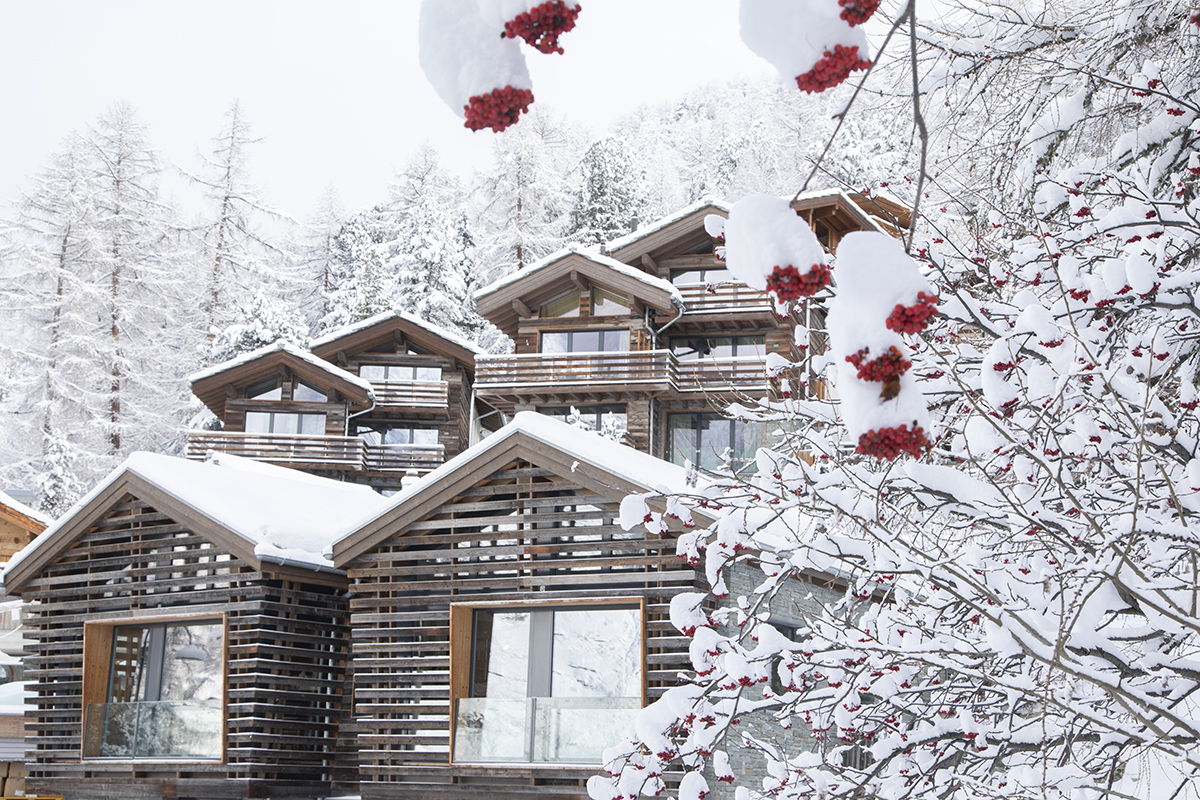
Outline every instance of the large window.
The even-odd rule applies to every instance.
[[[668,458],[674,463],[682,465],[686,459],[705,469],[719,469],[722,465],[722,455],[728,449],[736,467],[744,465],[752,466],[758,447],[766,445],[766,424],[729,419],[718,413],[706,412],[668,414]]]
[[[454,724],[454,760],[460,762],[540,762],[598,764],[603,750],[621,740],[643,702],[642,612],[640,606],[588,605],[570,607],[459,608],[452,611],[452,643],[469,644],[469,661],[452,651],[452,661],[467,669],[464,691],[457,697]],[[469,623],[469,635],[454,628]]]
[[[398,425],[385,422],[373,422],[369,421],[357,424],[356,435],[364,440],[368,445],[388,445],[393,446],[416,445],[424,445],[435,446],[439,443],[438,434],[438,429],[434,427],[420,427],[412,425]]]
[[[284,412],[246,411],[244,429],[246,433],[267,434],[288,434],[325,435],[326,418],[325,414],[315,414]]]
[[[671,281],[676,286],[711,285],[733,281],[733,277],[726,267],[693,267],[689,268],[672,269],[670,273]]]
[[[765,357],[765,337],[761,335],[745,335],[743,336],[709,337],[672,337],[670,341],[671,350],[679,360],[687,361],[709,358],[717,359],[736,358],[752,358],[762,361]]]
[[[541,353],[548,354],[606,352],[625,352],[629,350],[629,329],[579,331],[545,332],[541,333]]]
[[[580,293],[576,290],[563,295],[555,299],[543,304],[539,308],[539,318],[578,317],[580,312]]]
[[[566,422],[571,423],[575,416],[591,430],[597,432],[614,429],[623,430],[627,429],[627,413],[625,404],[596,404],[594,405],[564,406],[546,406],[537,408],[538,413]]]
[[[223,756],[224,624],[219,620],[108,625],[89,625],[85,633],[85,660],[106,659],[99,665],[89,663],[85,669],[85,697],[103,701],[86,704],[84,754],[88,758],[155,759],[219,759]]]
[[[627,299],[602,289],[594,287],[591,291],[591,307],[590,312],[592,316],[626,315],[630,314],[630,305]]]
[[[364,364],[359,367],[359,376],[373,383],[386,382],[433,382],[441,380],[441,367],[402,365]]]

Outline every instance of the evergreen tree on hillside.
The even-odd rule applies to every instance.
[[[584,244],[601,244],[632,231],[634,221],[640,217],[642,207],[639,188],[640,176],[634,171],[632,155],[622,139],[615,137],[605,137],[594,142],[586,151],[580,165],[582,180],[571,215],[570,238]]]

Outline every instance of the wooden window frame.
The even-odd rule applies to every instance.
[[[180,764],[223,764],[227,762],[228,730],[229,620],[226,612],[136,616],[86,621],[84,625],[84,634],[79,753],[81,762],[94,763]],[[112,648],[115,629],[124,626],[193,623],[220,622],[222,629],[222,665],[221,682],[223,689],[221,701],[222,735],[219,759],[155,758],[132,758],[88,757],[85,753],[88,709],[91,705],[108,702],[109,681],[112,667]]]
[[[592,606],[637,607],[640,616],[641,702],[643,709],[648,703],[646,600],[641,596],[581,599],[556,599],[509,601],[487,601],[456,603],[450,604],[450,689],[448,718],[449,742],[448,763],[454,764],[457,701],[462,698],[469,698],[473,655],[474,613],[477,609],[516,610],[536,608],[569,609]],[[570,764],[560,765],[552,762],[528,762],[539,769],[578,769],[580,765]],[[463,762],[462,766],[485,768],[496,768],[496,764],[481,764],[477,762]]]

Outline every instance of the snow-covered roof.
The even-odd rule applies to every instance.
[[[52,518],[16,500],[0,489],[0,505],[5,507],[44,526],[49,526],[53,522]]]
[[[848,193],[837,188],[817,190],[803,193],[790,199],[792,206],[800,209],[817,207],[831,202],[840,201],[847,211],[857,218],[859,222],[871,231],[887,233],[885,229],[868,213],[861,208]]]
[[[616,251],[673,225],[705,208],[714,208],[728,213],[731,209],[731,205],[722,200],[712,197],[706,197],[650,224],[638,227],[637,230],[609,242],[607,246],[610,252]]]
[[[18,566],[46,551],[66,548],[79,532],[76,517],[105,511],[93,506],[111,488],[133,476],[244,541],[258,560],[282,564],[292,564],[319,569],[332,569],[332,562],[323,555],[350,524],[388,502],[366,485],[339,482],[235,456],[216,455],[205,463],[145,452],[134,453],[72,507],[59,520],[9,561],[2,576],[5,582]]]
[[[382,508],[334,541],[328,555],[340,558],[361,553],[361,543],[356,544],[357,550],[349,550],[350,539],[360,539],[363,531],[406,505],[417,501],[472,463],[486,458],[494,451],[501,451],[516,438],[523,437],[561,455],[561,459],[570,463],[572,472],[585,465],[622,479],[627,488],[614,490],[621,497],[629,490],[667,494],[695,493],[698,486],[688,483],[688,472],[682,467],[533,411],[524,411],[516,414],[508,425],[419,479],[406,486]]]
[[[309,345],[313,350],[394,319],[402,320],[421,328],[457,346],[477,354],[486,355],[486,351],[455,333],[410,313],[402,311],[388,311],[348,325],[312,340]]]
[[[478,301],[503,289],[523,281],[555,264],[570,255],[576,254],[654,289],[669,294],[677,307],[682,307],[683,299],[678,289],[668,281],[651,275],[608,256],[602,255],[596,250],[573,242],[565,248],[525,268],[498,280],[474,293],[474,298]]]
[[[311,353],[287,342],[278,341],[246,353],[232,359],[192,374],[187,380],[193,384],[255,361],[276,352],[283,352],[304,362],[342,381],[360,388],[373,400],[373,386],[366,380],[319,358]]]

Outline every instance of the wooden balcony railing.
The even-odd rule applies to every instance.
[[[208,450],[279,464],[339,467],[355,470],[362,470],[364,441],[356,437],[289,434],[263,434],[232,432],[211,432],[193,431],[188,434],[186,454],[189,459],[202,460]]]
[[[626,386],[643,385],[649,390],[657,387],[668,388],[672,385],[674,359],[669,350],[554,354],[534,354],[480,357],[476,359],[476,386],[480,389],[491,389],[525,387],[532,389],[571,386]]]
[[[399,445],[373,445],[367,444],[365,450],[365,468],[368,473],[404,473],[410,470],[421,472],[427,472],[441,465],[445,459],[444,445],[434,445],[407,444]]]
[[[741,284],[716,284],[711,286],[691,285],[678,286],[688,313],[724,311],[771,310],[772,306],[768,295]]]
[[[726,389],[759,390],[764,389],[768,382],[766,378],[764,364],[757,357],[748,359],[702,359],[677,362],[675,369],[675,382],[677,390],[682,392],[701,391],[719,392]]]
[[[449,404],[448,393],[448,383],[444,381],[421,382],[417,381],[383,382],[372,382],[377,407],[434,408],[447,409]]]

